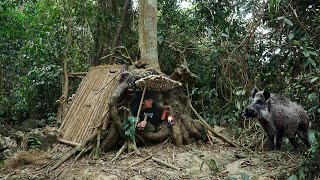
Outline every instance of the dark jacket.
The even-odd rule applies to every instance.
[[[161,118],[162,111],[161,107],[158,106],[156,102],[153,102],[153,106],[152,107],[147,109],[141,110],[139,117],[139,121],[143,121],[144,117],[145,117],[145,113],[152,113],[152,118],[148,116],[147,118],[147,122],[149,122],[155,126],[157,128],[162,123]],[[136,117],[139,107],[141,95],[139,96],[140,95],[136,96],[131,104],[130,110],[131,109],[132,116]],[[146,95],[144,99],[152,98],[155,99],[154,96],[148,95],[146,92]]]

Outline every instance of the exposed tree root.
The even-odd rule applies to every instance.
[[[91,145],[91,146],[87,148],[83,148],[82,150],[76,157],[71,165],[72,168],[73,166],[78,159],[84,154],[93,149],[94,145]]]
[[[163,126],[160,130],[154,133],[152,133],[141,131],[137,131],[138,135],[142,137],[146,142],[162,142],[167,139],[170,135],[170,130],[167,126]]]
[[[127,139],[128,145],[128,152],[130,152],[134,151],[137,155],[141,155],[141,153],[138,149],[135,142],[130,139],[128,141]]]
[[[115,157],[111,160],[112,163],[116,161],[114,160],[118,160],[117,159],[124,151],[124,150],[128,148],[128,142],[126,141],[117,153]]]
[[[175,125],[172,126],[172,137],[173,141],[175,144],[175,145],[179,147],[183,145],[183,138],[180,127],[180,122],[175,122]]]

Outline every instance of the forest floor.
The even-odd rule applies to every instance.
[[[111,163],[111,159],[115,156],[117,150],[99,154],[99,158],[94,158],[86,155],[74,162],[75,157],[70,159],[55,170],[48,172],[48,169],[59,160],[58,159],[73,148],[62,144],[58,144],[50,150],[45,152],[39,151],[34,151],[33,156],[39,157],[43,157],[43,162],[41,159],[36,163],[28,164],[27,160],[16,161],[14,166],[10,167],[4,166],[0,169],[0,179],[58,179],[65,180],[122,179],[222,179],[287,179],[291,172],[297,169],[303,158],[304,153],[291,151],[255,151],[245,148],[235,148],[231,147],[217,139],[211,146],[209,143],[196,143],[179,147],[174,146],[170,141],[162,144],[150,146],[138,147],[142,155],[138,156],[133,153],[123,153],[116,162]],[[148,156],[162,160],[179,168],[178,170],[166,166],[157,162],[150,158],[136,165],[132,165],[144,159]]]

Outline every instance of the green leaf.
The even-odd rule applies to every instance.
[[[300,179],[305,179],[306,178],[305,173],[301,172],[300,171],[299,178]]]
[[[214,159],[210,159],[205,161],[207,164],[210,170],[214,172],[218,171],[218,167]]]
[[[126,131],[128,129],[129,125],[130,124],[126,124],[123,126],[123,130]]]
[[[128,136],[130,135],[130,130],[126,130],[128,131],[125,131],[125,135]]]
[[[303,55],[306,57],[309,57],[310,55],[308,51],[303,51]]]
[[[309,133],[309,138],[311,142],[311,143],[315,142],[316,139],[315,132],[311,130]]]
[[[282,19],[287,23],[285,24],[288,24],[289,26],[293,26],[293,24],[289,19],[285,18]]]
[[[316,56],[318,56],[318,53],[315,51],[309,51],[309,54]]]
[[[298,45],[301,43],[297,40],[293,40],[293,44]]]
[[[241,110],[241,106],[239,101],[237,101],[236,104],[237,109],[240,110]]]
[[[308,97],[306,97],[310,100],[314,99],[317,95],[317,93],[313,93],[315,92],[308,94]]]
[[[250,176],[245,173],[240,173],[242,179],[245,180],[250,180]]]
[[[295,175],[293,175],[291,176],[286,180],[297,180],[297,176]]]
[[[319,109],[318,107],[317,112],[320,113],[320,108]]]
[[[242,90],[237,90],[235,94],[238,96],[242,94]]]
[[[245,95],[246,91],[247,90],[243,90],[242,93],[242,95]]]
[[[311,79],[310,82],[311,83],[313,83],[319,79],[319,77],[315,77]]]
[[[314,67],[316,67],[317,66],[315,61],[313,59],[309,58],[308,60],[309,64],[310,64]]]
[[[225,33],[221,33],[221,36],[224,37],[228,38],[229,36]]]
[[[293,32],[289,34],[288,37],[289,40],[292,40],[294,36],[294,33]]]
[[[129,118],[128,116],[128,121],[131,125],[135,124],[138,120],[139,118],[131,116]]]

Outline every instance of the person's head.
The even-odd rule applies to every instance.
[[[151,98],[144,98],[143,103],[144,104],[142,104],[144,108],[151,108],[153,104],[153,99]]]

